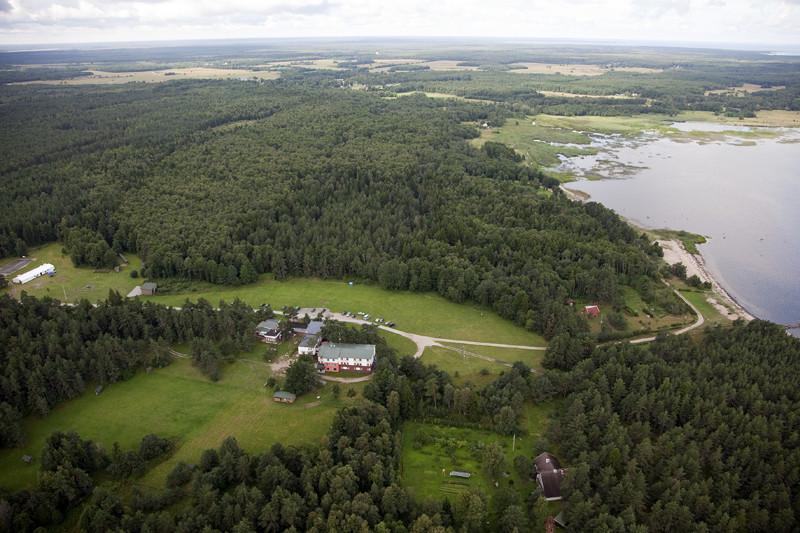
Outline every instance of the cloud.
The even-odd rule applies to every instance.
[[[363,0],[0,0],[0,43],[37,43],[54,42],[278,37],[437,36],[637,40],[660,41],[727,42],[746,40],[750,42],[797,43],[800,39],[800,0],[572,0],[566,3],[547,0],[403,0],[392,2]]]

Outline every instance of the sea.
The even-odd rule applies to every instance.
[[[569,187],[588,193],[593,201],[600,202],[640,226],[652,229],[666,228],[684,230],[704,235],[709,239],[700,249],[709,270],[734,299],[754,316],[785,325],[800,324],[800,129],[784,128],[763,129],[702,122],[680,122],[672,126],[689,135],[676,137],[648,131],[635,138],[612,135],[592,135],[592,144],[600,150],[597,155],[563,158],[559,170],[593,178],[571,183]],[[800,337],[800,328],[789,332]]]

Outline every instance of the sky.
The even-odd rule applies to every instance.
[[[226,38],[443,36],[634,41],[657,41],[667,43],[738,43],[756,45],[788,45],[800,49],[800,0],[0,0],[0,44],[29,44],[174,40]]]

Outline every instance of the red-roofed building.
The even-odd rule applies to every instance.
[[[600,310],[599,306],[595,305],[588,305],[584,307],[584,311],[590,318],[594,318],[599,316],[600,314]]]

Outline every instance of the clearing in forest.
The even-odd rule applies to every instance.
[[[0,450],[0,487],[12,490],[29,488],[36,483],[42,447],[46,438],[54,431],[76,431],[82,438],[94,440],[109,451],[116,440],[126,450],[137,446],[143,436],[150,433],[177,439],[177,450],[169,457],[136,482],[161,489],[167,475],[178,461],[196,463],[205,449],[218,447],[227,436],[234,436],[246,451],[255,452],[266,450],[275,442],[287,444],[315,443],[328,431],[335,412],[344,405],[358,400],[346,395],[349,387],[360,391],[364,384],[342,384],[339,400],[333,397],[332,386],[325,386],[317,392],[302,396],[292,405],[274,403],[271,398],[273,391],[263,386],[270,374],[269,366],[254,356],[243,357],[224,367],[221,380],[214,383],[192,366],[189,359],[179,358],[166,368],[140,373],[126,381],[109,385],[100,395],[95,395],[93,385],[89,385],[83,395],[58,406],[44,418],[30,416],[23,422],[27,442],[24,447]],[[25,464],[21,458],[28,453],[35,458],[31,465]],[[304,409],[309,402],[320,402],[314,408]]]
[[[18,84],[35,84],[82,85],[105,84],[117,84],[133,82],[155,83],[185,79],[237,79],[241,78],[265,80],[276,79],[280,76],[279,72],[268,70],[230,69],[202,67],[192,67],[188,68],[183,68],[122,72],[113,72],[97,70],[89,70],[91,75],[59,80],[41,80],[26,82],[22,82]]]
[[[599,76],[613,71],[622,72],[648,74],[664,72],[660,69],[641,67],[616,67],[593,64],[561,64],[530,62],[512,63],[510,72],[528,74],[559,74],[567,76]]]

